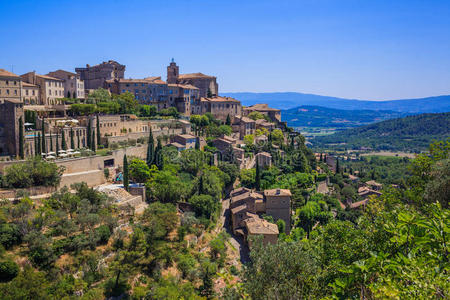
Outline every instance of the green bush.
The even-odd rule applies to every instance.
[[[9,281],[13,279],[17,276],[19,272],[19,268],[17,264],[13,261],[8,259],[9,260],[6,260],[0,261],[0,282],[5,282]]]

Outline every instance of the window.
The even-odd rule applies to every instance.
[[[135,82],[134,86],[138,86],[137,82],[136,84]]]
[[[50,89],[49,91],[49,95],[51,95],[52,94]]]
[[[14,94],[17,95],[17,90],[14,90]]]
[[[18,82],[14,81],[14,85],[17,85],[17,83]]]
[[[6,85],[9,85],[9,82],[10,81],[6,80]]]
[[[35,95],[35,91],[33,89],[32,93],[33,97]]]
[[[9,94],[9,90],[7,88],[6,93],[8,96]]]
[[[122,89],[122,93],[125,93],[127,91],[124,89]]]
[[[24,91],[26,92],[26,96],[30,95],[29,94],[29,91],[28,90]]]

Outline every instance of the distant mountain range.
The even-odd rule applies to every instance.
[[[450,112],[446,113],[422,114],[389,120],[346,130],[331,135],[316,137],[311,140],[313,146],[322,148],[345,149],[358,149],[362,147],[368,147],[375,150],[386,150],[419,151],[426,150],[433,140],[444,140],[450,137]]]
[[[450,95],[423,98],[398,100],[378,101],[374,101],[350,99],[291,92],[267,93],[259,93],[241,92],[239,93],[223,93],[220,95],[233,97],[241,101],[243,105],[249,106],[258,103],[267,103],[269,106],[280,109],[288,109],[304,105],[311,105],[346,110],[384,110],[402,112],[415,114],[422,113],[431,113],[446,112],[450,111]]]
[[[287,122],[289,127],[325,127],[344,128],[361,126],[385,120],[407,116],[409,113],[381,110],[377,111],[373,110],[346,110],[336,109],[318,106],[312,106],[304,105],[298,107],[286,110],[282,110],[282,120]]]

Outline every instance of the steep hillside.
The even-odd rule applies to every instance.
[[[450,95],[413,99],[378,101],[373,101],[350,99],[292,92],[272,93],[253,93],[243,92],[241,93],[222,93],[220,95],[234,97],[242,101],[243,105],[252,105],[256,103],[268,103],[270,106],[281,109],[288,109],[303,105],[312,105],[338,109],[351,110],[387,110],[412,113],[433,113],[446,112],[450,111]]]
[[[314,146],[323,147],[357,149],[364,147],[368,147],[377,150],[390,150],[419,151],[427,149],[428,145],[434,140],[443,140],[450,137],[450,113],[440,113],[436,114],[424,114],[389,120],[357,128],[350,129],[328,136],[318,137],[311,141]]]
[[[302,106],[282,111],[282,120],[287,122],[290,127],[331,127],[344,128],[360,126],[395,118],[403,117],[407,115],[406,113],[391,111],[359,110],[345,110],[335,109],[317,106]]]

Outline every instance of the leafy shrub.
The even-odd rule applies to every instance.
[[[0,261],[0,282],[5,282],[9,281],[13,279],[17,276],[19,272],[19,268],[17,264],[13,261],[9,259],[7,260]]]

